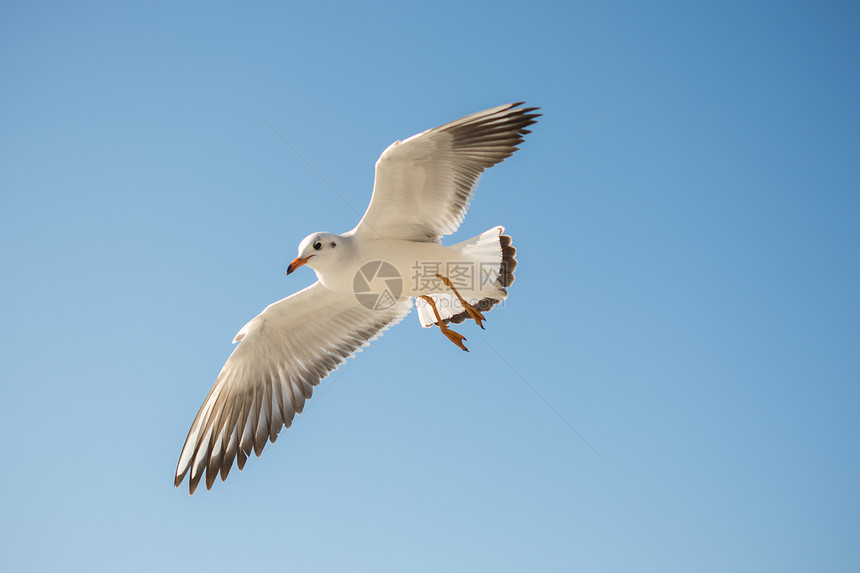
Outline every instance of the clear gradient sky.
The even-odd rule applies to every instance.
[[[7,571],[583,571],[860,571],[860,80],[860,10],[855,2],[587,3],[582,2],[6,3],[0,17],[0,286],[2,390],[0,429],[9,448],[0,463],[0,569]],[[264,454],[209,492],[173,488],[173,471],[190,423],[230,351],[233,334],[264,306],[313,282],[310,269],[283,276],[301,238],[316,230],[350,230],[369,201],[375,159],[389,143],[481,109],[523,99],[545,113],[517,155],[484,176],[469,215],[452,243],[502,223],[519,249],[517,279],[506,306],[489,314],[486,332],[464,326],[472,352],[464,353],[411,316],[320,386],[301,417]],[[269,122],[329,184],[324,183],[264,122]]]

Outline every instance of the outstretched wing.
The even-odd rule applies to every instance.
[[[434,241],[457,230],[464,217],[478,180],[483,171],[512,155],[539,114],[530,113],[538,108],[523,108],[521,103],[513,103],[483,111],[394,143],[387,148],[376,163],[375,182],[370,205],[353,233],[373,239],[386,238],[425,241]]]
[[[175,477],[177,488],[190,471],[189,490],[193,494],[205,471],[207,489],[211,488],[218,473],[225,480],[235,459],[241,471],[252,450],[259,456],[268,438],[272,443],[283,426],[289,427],[296,413],[300,413],[317,384],[347,359],[409,313],[411,308],[409,299],[400,300],[386,310],[376,311],[364,307],[351,295],[332,292],[318,282],[303,290],[269,306],[240,330],[233,342],[240,342],[226,362],[193,422],[180,456]]]

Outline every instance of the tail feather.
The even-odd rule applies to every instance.
[[[515,279],[514,272],[518,263],[515,258],[516,254],[516,248],[512,246],[512,240],[510,236],[506,235],[500,235],[499,240],[502,251],[502,261],[500,267],[499,276],[498,280],[502,287],[508,287],[512,285]]]
[[[498,270],[495,275],[494,292],[475,301],[469,301],[471,305],[483,313],[488,311],[507,297],[507,287],[511,286],[515,280],[514,271],[517,267],[516,250],[513,246],[511,237],[503,234],[505,228],[498,226],[460,244],[463,253],[484,264],[499,264]],[[442,312],[443,324],[461,324],[470,315],[460,305],[458,300],[452,294],[433,294],[438,306]],[[427,304],[419,298],[419,318],[424,326],[432,326],[435,322],[435,317]]]

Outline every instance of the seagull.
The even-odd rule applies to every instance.
[[[484,314],[507,296],[517,262],[511,239],[500,225],[453,246],[442,246],[441,237],[455,232],[462,223],[481,173],[512,155],[540,114],[522,102],[493,107],[391,144],[375,163],[375,179],[370,204],[356,227],[345,233],[314,232],[300,241],[297,257],[288,265],[287,276],[303,266],[311,268],[319,279],[314,284],[267,307],[240,330],[233,340],[237,345],[224,365],[191,426],[179,458],[174,483],[177,488],[188,474],[191,495],[205,475],[206,488],[210,490],[218,474],[224,482],[235,461],[241,471],[252,451],[259,457],[267,441],[274,443],[283,426],[289,428],[321,380],[416,308],[422,327],[436,327],[459,348],[466,350],[465,337],[448,326],[472,319],[483,329]]]

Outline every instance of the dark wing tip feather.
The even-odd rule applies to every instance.
[[[206,471],[206,489],[211,490],[213,484],[214,484],[216,476],[218,475],[218,469],[209,469],[213,467],[209,466]],[[220,465],[220,462],[217,464]]]
[[[234,459],[232,458],[223,463],[221,467],[220,476],[223,483],[226,479],[232,467]]]
[[[204,471],[199,471],[196,475],[192,475],[189,482],[189,494],[193,494],[196,490],[203,475]]]

